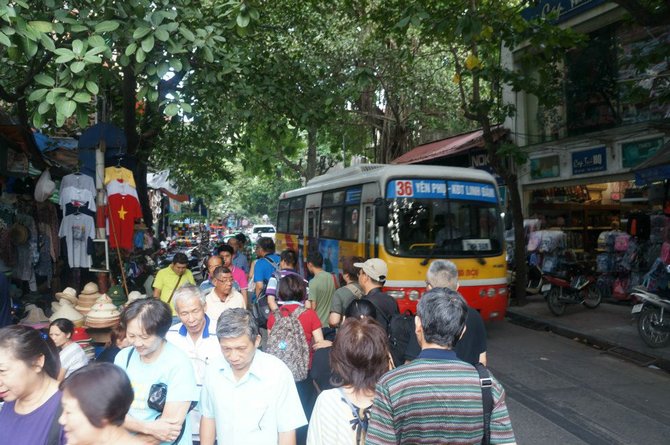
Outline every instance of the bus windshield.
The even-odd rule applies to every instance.
[[[502,223],[496,203],[442,199],[418,198],[387,198],[389,221],[385,231],[385,246],[388,252],[397,256],[443,258],[491,256],[502,254]]]

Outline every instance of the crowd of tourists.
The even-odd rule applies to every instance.
[[[0,442],[20,445],[93,444],[325,444],[513,444],[515,439],[501,384],[481,365],[487,363],[485,329],[477,311],[470,310],[458,290],[458,272],[453,262],[433,260],[426,277],[426,289],[418,303],[416,317],[403,317],[411,326],[400,340],[394,327],[402,317],[393,298],[382,291],[389,270],[381,258],[342,257],[341,277],[325,271],[321,253],[309,252],[306,258],[309,281],[298,272],[298,256],[290,249],[276,254],[273,240],[261,237],[256,246],[257,259],[250,264],[235,258],[240,253],[235,245],[220,247],[207,262],[207,278],[197,287],[187,267],[187,260],[176,254],[172,264],[157,274],[154,297],[134,300],[124,308],[108,348],[91,364],[72,338],[72,323],[62,319],[52,322],[47,335],[26,326],[11,326],[0,329],[0,397],[5,401],[0,411]]]

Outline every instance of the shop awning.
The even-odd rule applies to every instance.
[[[16,147],[27,156],[30,161],[40,170],[46,167],[46,164],[36,143],[30,128],[19,125],[2,124],[0,127],[0,133],[5,139]]]
[[[636,185],[644,185],[656,181],[670,179],[670,142],[667,142],[661,150],[653,156],[640,164],[634,168],[636,181]]]
[[[484,146],[483,135],[483,130],[476,130],[418,146],[397,158],[390,163],[395,164],[418,164],[427,161],[463,153],[472,148]],[[501,127],[497,127],[493,129],[495,141],[499,140],[508,130]]]

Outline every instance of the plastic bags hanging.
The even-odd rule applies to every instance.
[[[37,182],[35,186],[34,197],[37,202],[44,202],[54,193],[56,186],[55,182],[52,179],[49,170],[45,169],[42,173]]]

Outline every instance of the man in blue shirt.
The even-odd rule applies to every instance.
[[[228,244],[234,249],[234,254],[232,262],[234,266],[241,269],[248,275],[249,273],[249,266],[248,259],[244,252],[244,246],[247,239],[245,235],[241,233],[239,233],[228,240]]]
[[[254,273],[253,280],[255,284],[255,295],[258,296],[275,271],[279,268],[280,257],[275,252],[275,243],[271,238],[263,237],[258,239],[256,246],[257,259],[254,268]]]

